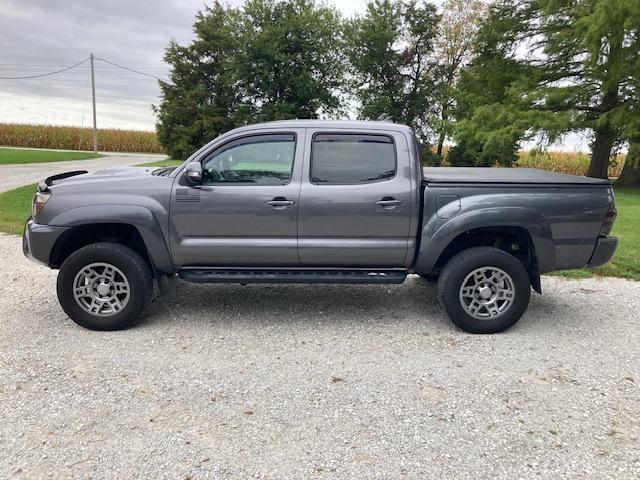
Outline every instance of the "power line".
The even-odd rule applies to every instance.
[[[52,75],[64,72],[71,69],[76,67],[90,60],[87,58],[77,63],[59,70],[54,71],[41,74],[27,76],[11,77],[0,76],[0,79],[5,80],[27,79],[34,78],[38,78]]]
[[[165,80],[150,73],[121,65],[106,59],[96,57],[92,52],[89,57],[73,65],[53,71],[39,74],[19,76],[0,76],[0,80],[21,80],[39,78],[62,73],[72,69],[89,61],[89,71],[91,83],[91,92],[93,127],[93,150],[97,153],[97,126],[96,103],[95,72],[95,61],[100,61],[108,64],[101,73],[106,75],[107,79],[107,83],[118,83],[119,78],[109,77],[109,75],[117,74],[110,66],[146,77],[161,81]],[[37,71],[41,69],[43,65],[20,65],[24,68]],[[83,104],[81,125],[84,126],[84,104]],[[0,64],[0,70],[5,69],[8,64]],[[69,81],[73,79],[64,77],[58,81]],[[82,143],[82,135],[78,141]],[[149,71],[153,71],[153,69],[145,69]],[[86,93],[87,87],[84,88]],[[110,96],[106,95],[107,99]],[[13,66],[20,66],[16,64]]]
[[[150,74],[137,70],[117,64],[108,60],[102,58],[96,57],[96,60],[104,62],[120,68],[128,71],[149,77],[157,79],[157,80],[164,81],[163,79],[157,76]]]
[[[166,81],[166,80],[156,75],[146,72],[162,71],[162,68],[154,68],[136,69],[124,66],[103,58],[94,57],[95,59],[123,70],[157,80]],[[34,73],[33,75],[13,76],[0,76],[0,80],[18,80],[39,78],[62,73],[72,69],[88,61],[90,59],[85,59],[77,63],[54,71],[41,73]],[[13,64],[17,67],[18,66],[28,70],[42,70],[46,66],[19,64]],[[116,69],[111,69],[113,67],[105,66],[101,68],[101,73],[104,75],[117,75]],[[0,70],[5,70],[12,69],[14,68],[0,66]],[[1,65],[11,65],[9,64],[0,64]],[[99,66],[96,70],[100,68]]]

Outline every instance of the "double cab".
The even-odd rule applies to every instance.
[[[66,314],[77,323],[89,329],[110,330],[132,327],[150,303],[155,286],[163,294],[171,287],[167,277],[177,274],[183,281],[203,283],[305,283],[400,284],[412,273],[437,282],[439,300],[453,323],[469,333],[491,333],[503,331],[516,323],[528,307],[531,289],[541,293],[540,274],[557,270],[600,266],[612,259],[618,240],[610,234],[616,214],[613,191],[609,181],[520,168],[422,168],[416,136],[408,126],[382,122],[296,120],[260,124],[235,129],[206,144],[178,168],[113,168],[91,173],[76,171],[50,177],[38,185],[22,242],[25,255],[59,271],[57,282],[58,299]]]

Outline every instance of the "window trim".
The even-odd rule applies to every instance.
[[[214,147],[208,151],[203,153],[198,160],[201,164],[204,171],[205,161],[212,156],[223,152],[225,148],[230,148],[229,145],[236,142],[241,142],[247,139],[258,137],[279,136],[293,136],[294,147],[289,179],[287,183],[275,185],[257,185],[245,183],[227,182],[219,182],[203,183],[202,186],[232,186],[241,187],[245,186],[252,187],[269,187],[290,185],[293,178],[296,160],[296,156],[298,147],[298,136],[296,132],[292,131],[282,131],[278,132],[257,132],[239,136],[229,139],[220,145]]]
[[[398,155],[396,141],[392,134],[384,133],[378,133],[351,131],[346,131],[317,131],[312,135],[309,162],[309,167],[308,180],[310,184],[318,186],[342,186],[367,185],[391,181],[395,180],[398,176]],[[394,176],[390,178],[365,182],[340,183],[313,182],[313,171],[314,151],[317,135],[345,135],[384,137],[388,138],[393,147],[394,161],[394,168],[395,172]]]

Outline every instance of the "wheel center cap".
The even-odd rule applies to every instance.
[[[106,296],[110,291],[110,286],[105,283],[100,283],[96,288],[97,293],[101,296]]]
[[[478,293],[481,298],[487,300],[485,299],[489,299],[492,295],[492,289],[486,286],[483,286],[478,289]]]

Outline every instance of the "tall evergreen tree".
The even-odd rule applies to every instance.
[[[620,176],[617,182],[617,186],[636,187],[640,187],[640,138],[633,138],[631,141],[624,166]]]
[[[566,132],[586,130],[593,132],[592,157],[588,175],[606,178],[609,160],[615,145],[625,141],[624,124],[633,114],[633,86],[639,75],[640,48],[638,48],[638,34],[640,18],[640,0],[500,0],[491,7],[489,19],[485,25],[479,51],[496,51],[501,57],[500,61],[509,62],[522,73],[501,86],[505,96],[494,105],[493,126],[479,142],[483,149],[494,146],[496,141],[516,143],[537,133],[543,133],[551,142]],[[480,104],[464,113],[457,137],[465,137],[471,127],[485,120],[488,104]],[[494,78],[479,81],[493,82]]]
[[[510,11],[507,2],[491,5],[488,16],[481,23],[477,36],[473,63],[462,70],[455,94],[455,106],[453,111],[456,121],[454,128],[454,138],[457,144],[449,151],[448,160],[451,165],[467,165],[490,166],[497,165],[510,166],[517,160],[517,156],[522,140],[526,139],[530,123],[529,115],[524,115],[530,105],[528,101],[515,92],[513,86],[520,84],[528,78],[536,74],[535,68],[514,57],[517,39],[522,33],[522,24],[511,20],[509,16]]]
[[[541,17],[533,26],[538,25],[544,39],[539,45],[544,48],[545,58],[541,64],[543,71],[536,95],[550,111],[569,112],[574,116],[568,126],[573,129],[587,128],[593,131],[592,157],[588,175],[596,177],[606,178],[610,158],[614,146],[624,140],[623,131],[630,112],[628,108],[632,100],[632,86],[640,74],[640,46],[638,42],[640,23],[640,0],[589,0],[573,1],[544,0],[535,13]]]
[[[198,148],[213,138],[243,123],[241,112],[241,100],[234,85],[234,80],[230,70],[236,45],[233,32],[233,11],[216,1],[197,14],[194,30],[196,38],[190,46],[181,46],[172,41],[166,49],[164,59],[171,67],[170,82],[161,81],[161,103],[154,107],[157,117],[156,128],[159,140],[167,153],[173,158],[185,159]]]

